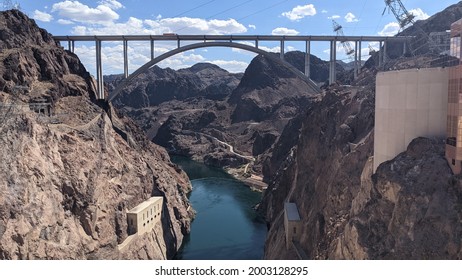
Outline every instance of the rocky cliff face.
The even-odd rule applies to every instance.
[[[0,102],[4,105],[0,109],[0,157],[0,259],[163,259],[172,257],[181,244],[183,237],[188,231],[193,214],[186,196],[190,186],[187,175],[170,162],[167,153],[161,148],[149,142],[138,128],[130,121],[119,116],[109,105],[95,102],[95,83],[76,56],[66,51],[54,42],[49,34],[18,11],[0,12]],[[153,195],[164,197],[163,218],[152,232],[137,236],[123,248],[117,248],[127,237],[126,211]]]
[[[442,140],[416,139],[409,146],[407,151],[380,166],[376,174],[372,174],[374,91],[373,85],[366,87],[330,88],[325,97],[304,115],[300,125],[297,117],[288,126],[301,127],[298,137],[291,131],[284,132],[273,148],[272,157],[267,163],[265,174],[272,173],[269,187],[264,196],[261,207],[270,224],[265,250],[265,259],[297,259],[294,248],[286,249],[283,219],[283,203],[287,201],[296,203],[302,219],[302,231],[299,243],[310,259],[457,259],[461,257],[462,245],[460,240],[462,209],[460,178],[453,176],[444,157],[444,145]],[[299,140],[293,146],[293,137]]]
[[[462,231],[462,185],[459,177],[453,176],[444,156],[444,141],[417,138],[410,143],[406,151],[402,153],[392,160],[380,165],[376,173],[370,178],[371,167],[368,163],[363,172],[360,191],[353,200],[350,217],[342,233],[335,239],[329,255],[336,258],[360,259],[364,258],[377,259],[460,259],[462,255],[462,242],[460,238]]]
[[[326,257],[323,253],[329,241],[330,234],[345,218],[351,205],[351,201],[358,189],[363,165],[372,153],[373,106],[374,100],[370,87],[349,88],[331,88],[322,100],[306,112],[299,125],[295,119],[293,125],[301,127],[298,136],[292,131],[283,134],[275,145],[272,154],[278,157],[269,161],[267,171],[273,170],[271,182],[264,196],[261,206],[271,226],[269,231],[265,253],[265,258],[275,258],[280,259],[296,257],[294,250],[285,250],[283,218],[283,201],[295,202],[298,206],[303,222],[303,233],[300,242],[311,258]],[[294,138],[298,139],[296,145],[291,147]],[[286,139],[285,135],[291,135],[291,139]]]

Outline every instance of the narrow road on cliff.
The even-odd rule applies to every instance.
[[[237,156],[248,160],[255,161],[255,158],[251,156],[248,156],[240,154],[234,151],[234,147],[228,143],[225,142],[220,140],[215,137],[204,133],[199,133],[206,137],[210,138],[215,141],[228,147],[230,152],[231,153]]]

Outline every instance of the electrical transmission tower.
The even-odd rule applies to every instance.
[[[354,56],[355,51],[352,47],[350,43],[350,42],[343,40],[341,42],[345,51],[347,56],[349,56],[350,59],[354,61],[355,59],[355,54]],[[333,29],[335,33],[336,31],[337,36],[344,36],[343,29],[341,25],[339,24],[334,20],[332,20],[333,24]]]

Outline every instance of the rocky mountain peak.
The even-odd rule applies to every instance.
[[[12,94],[17,86],[28,88],[28,94],[19,96],[24,101],[35,96],[45,96],[52,100],[56,100],[61,97],[68,96],[88,96],[94,100],[95,94],[95,85],[93,79],[75,54],[65,51],[52,37],[47,31],[38,27],[35,22],[18,10],[0,11],[0,60],[0,91]]]
[[[206,70],[213,70],[223,72],[229,72],[225,70],[214,64],[210,63],[198,63],[186,69],[194,73],[197,73]]]
[[[0,50],[15,48],[19,46],[34,45],[42,45],[47,44],[56,45],[56,44],[51,35],[45,30],[38,27],[34,20],[29,18],[19,10],[0,11]]]

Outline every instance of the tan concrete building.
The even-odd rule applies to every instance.
[[[459,65],[449,68],[448,106],[447,122],[446,157],[451,168],[455,174],[459,174],[462,168],[461,164],[462,158],[462,105],[461,107],[462,99],[462,66],[460,61],[461,55],[461,45],[462,23],[462,19],[451,25],[451,34],[450,51],[452,56],[459,58]]]
[[[284,224],[286,236],[286,245],[287,249],[289,249],[291,245],[292,241],[299,241],[299,239],[301,232],[301,227],[302,225],[300,217],[297,206],[295,203],[285,203],[284,206]]]
[[[448,82],[449,72],[448,68],[429,68],[425,69],[411,69],[378,73],[376,84],[375,119],[374,142],[374,172],[381,163],[390,160],[405,150],[410,142],[416,137],[439,137],[443,139],[446,134],[447,104],[448,100]]]
[[[155,224],[160,221],[162,212],[163,202],[163,197],[152,197],[147,200],[141,203],[132,209],[127,212],[127,219],[129,234],[135,234],[135,233],[139,235],[152,230]]]

